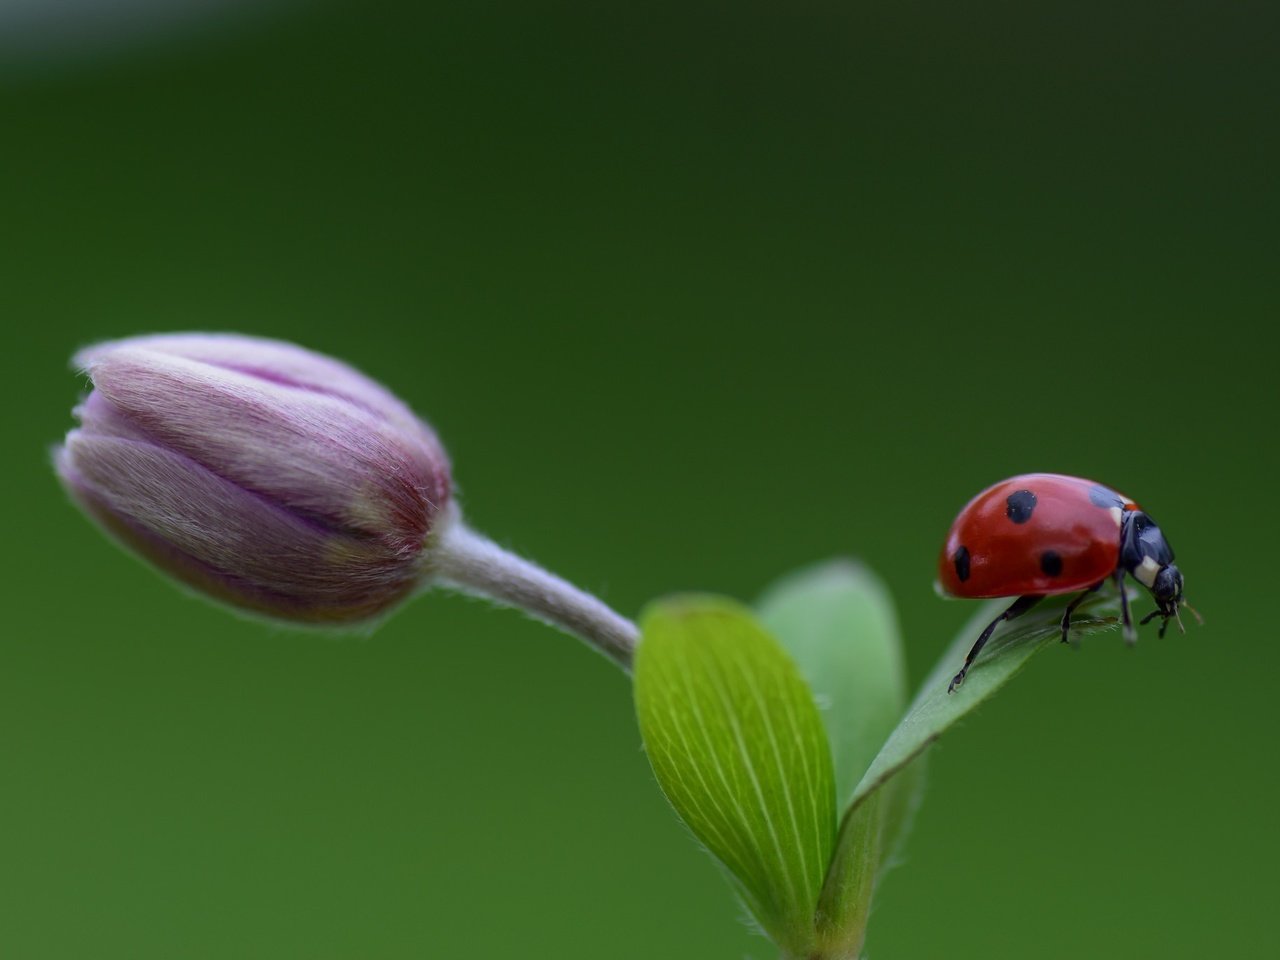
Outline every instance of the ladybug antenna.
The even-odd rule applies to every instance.
[[[1181,601],[1181,606],[1186,607],[1196,618],[1198,625],[1204,625],[1204,619],[1198,611],[1183,598]]]

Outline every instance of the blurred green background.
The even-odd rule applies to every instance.
[[[784,571],[834,554],[859,554],[886,578],[899,602],[913,680],[920,679],[972,610],[932,595],[934,557],[953,514],[980,487],[1015,472],[1054,470],[1096,477],[1140,499],[1169,534],[1206,627],[1125,648],[1116,634],[1050,652],[933,752],[929,790],[903,864],[880,890],[867,944],[870,957],[1255,957],[1273,945],[1277,862],[1275,557],[1278,77],[1268,5],[1072,3],[403,4],[333,0],[65,48],[10,33],[0,80],[0,305],[5,345],[6,624],[0,654],[0,956],[22,958],[774,957],[747,929],[725,883],[664,805],[641,752],[625,676],[580,645],[520,616],[441,594],[414,602],[369,638],[335,638],[266,627],[191,599],[113,547],[66,503],[46,462],[83,384],[66,369],[72,350],[95,339],[169,329],[229,329],[289,338],[354,362],[408,399],[446,439],[472,523],[634,615],[653,596],[694,587],[751,599]]]

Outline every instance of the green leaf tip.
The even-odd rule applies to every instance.
[[[683,596],[655,602],[643,614],[634,672],[634,690],[639,726],[653,770],[663,791],[689,829],[728,870],[761,927],[789,954],[804,955],[813,945],[815,911],[835,840],[835,792],[830,747],[810,689],[790,656],[745,607],[730,600],[707,596]]]

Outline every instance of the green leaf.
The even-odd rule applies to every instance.
[[[1019,618],[1000,625],[970,670],[962,686],[948,694],[948,686],[984,626],[1010,605],[1010,599],[998,599],[982,605],[960,632],[924,682],[913,703],[855,789],[854,804],[862,802],[928,746],[949,727],[997,691],[1040,650],[1060,640],[1060,619],[1070,596],[1050,598]],[[1117,599],[1101,593],[1083,602],[1072,615],[1073,635],[1079,636],[1116,627]]]
[[[854,789],[902,715],[907,698],[905,670],[897,619],[888,591],[874,574],[854,560],[835,560],[796,572],[773,585],[758,603],[759,618],[791,654],[814,693],[833,753],[837,800],[842,807],[852,800]]]
[[[878,845],[877,879],[893,866],[909,832],[915,814],[921,803],[926,782],[927,754],[923,752],[918,754],[888,780],[876,795],[881,798],[880,803],[882,822]]]
[[[644,612],[634,668],[634,690],[639,724],[649,758],[661,788],[691,831],[728,870],[763,929],[790,954],[803,954],[813,945],[815,908],[834,844],[835,812],[831,753],[812,695],[791,658],[745,608],[729,600],[710,597],[685,597],[659,601]]]

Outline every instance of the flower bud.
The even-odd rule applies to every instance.
[[[447,457],[432,431],[387,390],[339,361],[281,342],[234,335],[178,334],[135,338],[99,344],[75,357],[92,381],[93,391],[75,411],[80,421],[55,454],[56,470],[73,499],[114,537],[166,572],[213,598],[275,618],[310,623],[350,623],[380,615],[413,591],[425,575],[424,548],[450,503],[450,472]]]

